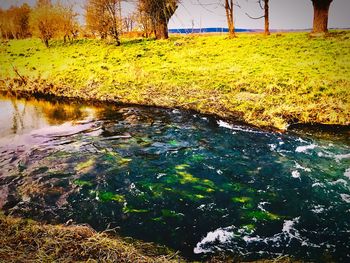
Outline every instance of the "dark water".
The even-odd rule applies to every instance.
[[[307,135],[306,132],[282,134],[262,131],[247,127],[229,124],[222,121],[173,110],[111,106],[91,107],[72,103],[68,104],[34,100],[27,101],[0,97],[0,206],[6,213],[51,222],[65,222],[71,219],[77,223],[87,223],[99,231],[114,227],[122,235],[167,245],[180,251],[189,258],[200,259],[219,252],[236,256],[243,259],[267,258],[288,255],[302,260],[346,262],[350,260],[350,147],[349,133]]]

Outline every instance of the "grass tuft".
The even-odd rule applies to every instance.
[[[123,240],[117,237],[111,236],[106,233],[98,233],[87,226],[80,226],[74,225],[70,226],[41,224],[31,220],[27,220],[5,216],[0,213],[0,261],[3,262],[183,262],[182,258],[178,258],[177,253],[162,255],[159,254],[154,245],[147,243],[130,244]]]

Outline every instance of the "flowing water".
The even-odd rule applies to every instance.
[[[268,132],[187,112],[154,108],[115,106],[94,106],[33,99],[29,100],[0,97],[0,208],[8,214],[54,223],[72,220],[76,223],[86,223],[99,230],[116,228],[119,234],[166,245],[181,251],[187,258],[200,259],[219,252],[247,259],[267,258],[288,255],[302,260],[346,262],[350,260],[350,146],[349,133],[320,133],[296,132],[280,133]]]

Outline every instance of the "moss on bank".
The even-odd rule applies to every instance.
[[[350,125],[350,31],[334,32],[324,38],[311,38],[305,33],[291,33],[277,34],[267,37],[257,34],[241,34],[237,39],[228,39],[224,36],[191,36],[173,37],[167,41],[157,41],[137,39],[124,40],[122,46],[118,47],[96,40],[77,40],[74,44],[66,45],[59,41],[53,43],[51,49],[46,49],[40,41],[35,39],[11,41],[1,45],[0,68],[1,90],[22,90],[69,97],[78,97],[84,99],[108,100],[126,103],[193,109],[203,113],[216,114],[225,118],[233,118],[258,126],[272,126],[283,130],[290,122]],[[27,82],[25,86],[23,79]]]
[[[166,255],[156,255],[156,246],[146,243],[130,244],[119,238],[110,236],[105,233],[98,233],[86,226],[74,226],[50,225],[40,224],[34,221],[8,217],[0,214],[0,262],[134,262],[184,262],[174,253]],[[145,254],[146,249],[148,255]]]

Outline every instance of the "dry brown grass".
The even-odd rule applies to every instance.
[[[142,250],[149,249],[153,249],[152,245],[146,244],[142,249],[140,244],[134,246],[117,237],[112,237],[105,233],[98,233],[86,226],[74,226],[52,225],[41,224],[30,220],[21,219],[0,215],[0,262],[178,262],[183,260],[178,258],[177,254],[147,256]],[[152,254],[151,252],[146,254]]]

